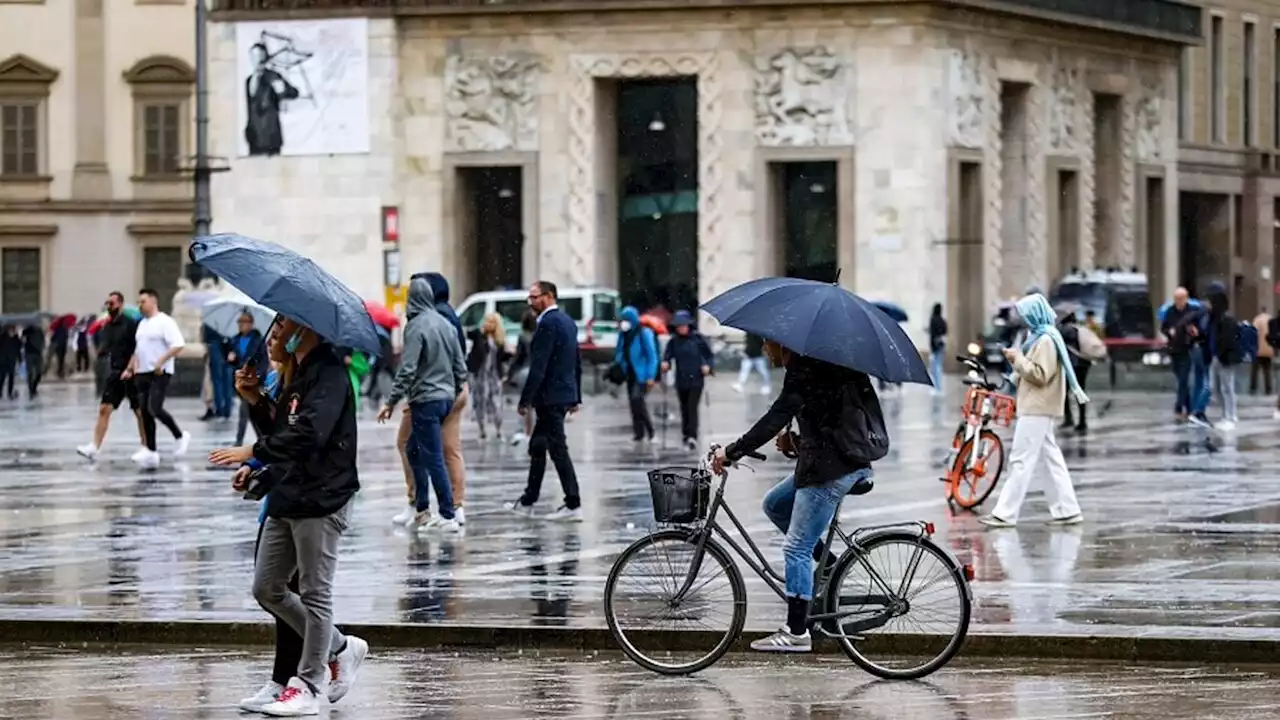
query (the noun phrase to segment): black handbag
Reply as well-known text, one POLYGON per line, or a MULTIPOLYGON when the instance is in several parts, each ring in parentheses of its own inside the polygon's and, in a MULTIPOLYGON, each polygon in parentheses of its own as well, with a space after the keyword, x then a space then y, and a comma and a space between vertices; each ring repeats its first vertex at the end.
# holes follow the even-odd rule
POLYGON ((615 385, 620 385, 625 384, 627 377, 626 369, 623 364, 615 361, 609 364, 606 369, 604 375, 605 380, 615 385))

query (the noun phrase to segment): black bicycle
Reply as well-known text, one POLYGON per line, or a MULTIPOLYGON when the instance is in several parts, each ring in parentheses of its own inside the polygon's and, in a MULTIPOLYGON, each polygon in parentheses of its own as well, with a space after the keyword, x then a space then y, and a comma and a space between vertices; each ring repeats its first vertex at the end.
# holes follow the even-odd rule
MULTIPOLYGON (((649 473, 656 522, 669 526, 636 541, 619 556, 608 575, 604 596, 605 612, 611 633, 627 656, 647 670, 673 676, 705 670, 723 656, 738 639, 746 621, 747 594, 742 573, 726 551, 725 544, 781 598, 785 598, 784 577, 774 570, 724 499, 727 469, 713 491, 708 455, 696 468, 662 468, 649 473), (750 549, 749 553, 717 521, 722 510, 750 549)), ((972 570, 932 540, 933 524, 914 522, 859 528, 848 534, 840 525, 838 508, 822 546, 831 550, 816 564, 814 590, 808 620, 812 633, 835 639, 848 657, 867 672, 885 679, 918 679, 942 667, 960 650, 970 623, 972 570), (846 549, 836 558, 832 543, 838 535, 846 549)), ((873 489, 869 477, 856 485, 849 494, 862 495, 873 489)))

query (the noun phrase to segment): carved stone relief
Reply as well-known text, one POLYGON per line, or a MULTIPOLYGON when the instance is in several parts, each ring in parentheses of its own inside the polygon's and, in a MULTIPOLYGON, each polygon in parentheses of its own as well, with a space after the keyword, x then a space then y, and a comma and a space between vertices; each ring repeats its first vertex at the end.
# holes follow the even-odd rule
POLYGON ((844 61, 826 47, 789 48, 767 58, 759 58, 756 63, 755 102, 756 134, 759 144, 765 146, 812 146, 849 145, 854 143, 849 121, 849 70, 844 61))
POLYGON ((449 56, 445 68, 446 150, 453 152, 518 150, 525 151, 537 150, 536 79, 540 62, 528 56, 504 55, 487 57, 449 56))
POLYGON ((724 217, 722 199, 724 183, 721 82, 717 55, 713 53, 684 53, 669 55, 580 55, 571 57, 572 78, 569 95, 568 138, 569 174, 569 228, 566 257, 543 256, 544 266, 566 269, 572 282, 582 284, 596 281, 595 254, 600 239, 611 234, 598 227, 596 188, 597 117, 595 111, 595 85, 598 78, 622 78, 696 76, 698 93, 697 123, 698 131, 698 203, 699 297, 713 297, 719 290, 723 237, 721 228, 724 217))
POLYGON ((1081 78, 1079 68, 1059 65, 1054 71, 1052 91, 1049 108, 1049 143, 1051 152, 1071 154, 1078 148, 1078 138, 1077 125, 1079 114, 1077 99, 1081 78))
POLYGON ((1164 109, 1164 90, 1161 76, 1154 72, 1142 73, 1139 78, 1139 89, 1135 107, 1136 135, 1136 152, 1140 162, 1154 162, 1162 159, 1162 116, 1164 109))
POLYGON ((950 53, 948 59, 948 78, 949 98, 948 117, 949 141, 951 145, 969 148, 981 148, 983 144, 983 120, 991 101, 986 88, 983 57, 975 53, 956 50, 950 53))

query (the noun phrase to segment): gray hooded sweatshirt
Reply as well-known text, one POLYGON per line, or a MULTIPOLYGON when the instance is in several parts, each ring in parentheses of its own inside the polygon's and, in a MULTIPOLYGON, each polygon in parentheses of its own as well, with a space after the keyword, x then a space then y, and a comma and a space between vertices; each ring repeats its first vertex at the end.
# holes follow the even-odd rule
POLYGON ((406 399, 411 405, 436 400, 454 401, 467 380, 467 371, 461 349, 458 345, 455 327, 434 308, 434 294, 430 285, 425 279, 413 279, 410 285, 407 306, 407 323, 404 333, 403 354, 387 404, 393 408, 401 399, 406 399))

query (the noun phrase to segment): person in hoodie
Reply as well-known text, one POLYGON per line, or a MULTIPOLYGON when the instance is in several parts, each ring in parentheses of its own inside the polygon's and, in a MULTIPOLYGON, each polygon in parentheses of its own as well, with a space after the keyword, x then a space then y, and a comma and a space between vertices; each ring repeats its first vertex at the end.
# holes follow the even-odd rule
POLYGON ((680 310, 675 315, 672 322, 674 333, 666 346, 661 369, 663 373, 669 372, 673 361, 676 367, 675 386, 681 413, 682 440, 689 449, 696 449, 699 423, 698 410, 704 387, 704 378, 711 373, 713 354, 705 337, 693 329, 693 315, 685 310, 680 310))
POLYGON ((1202 397, 1201 408, 1207 406, 1209 397, 1216 387, 1223 403, 1223 420, 1216 426, 1223 431, 1233 429, 1238 421, 1236 387, 1237 368, 1242 359, 1238 335, 1240 322, 1229 312, 1229 302, 1226 289, 1223 284, 1215 282, 1210 285, 1206 298, 1209 306, 1205 331, 1206 340, 1204 350, 1209 369, 1209 381, 1201 392, 1202 397))
MULTIPOLYGON (((462 511, 465 502, 466 488, 466 469, 462 450, 461 427, 470 398, 470 387, 464 383, 461 387, 453 407, 442 427, 445 463, 449 474, 454 499, 458 512, 457 517, 459 524, 465 524, 465 516, 462 511)), ((428 272, 414 275, 413 279, 422 278, 428 282, 434 295, 434 309, 452 325, 456 334, 459 350, 465 358, 467 351, 467 339, 458 315, 450 304, 450 287, 447 279, 440 273, 428 272)))
POLYGON ((626 383, 632 419, 634 441, 652 440, 655 434, 654 427, 647 408, 646 394, 657 383, 659 366, 659 354, 655 333, 649 328, 640 324, 638 310, 632 306, 625 306, 620 313, 619 332, 615 354, 615 362, 622 366, 626 373, 626 383))
POLYGON ((425 278, 417 277, 410 282, 401 363, 387 401, 378 416, 379 422, 387 422, 401 398, 407 399, 412 429, 406 450, 415 480, 415 512, 406 522, 406 526, 457 532, 462 528, 456 517, 453 492, 445 462, 442 429, 466 384, 467 370, 453 326, 437 310, 431 285, 425 278), (429 518, 429 486, 435 490, 439 507, 437 518, 429 518))

